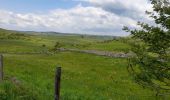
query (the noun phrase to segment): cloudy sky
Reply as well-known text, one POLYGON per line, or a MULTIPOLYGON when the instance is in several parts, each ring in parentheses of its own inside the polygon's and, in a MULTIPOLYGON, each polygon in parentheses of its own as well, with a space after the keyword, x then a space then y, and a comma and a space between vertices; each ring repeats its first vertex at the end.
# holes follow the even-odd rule
POLYGON ((152 20, 146 16, 145 13, 146 10, 150 10, 153 8, 150 4, 149 0, 0 0, 0 27, 3 28, 16 30, 33 31, 49 31, 64 32, 73 33, 88 34, 105 35, 126 36, 129 34, 122 31, 122 27, 124 26, 128 26, 133 28, 137 28, 136 23, 138 21, 142 21, 146 22, 152 20))

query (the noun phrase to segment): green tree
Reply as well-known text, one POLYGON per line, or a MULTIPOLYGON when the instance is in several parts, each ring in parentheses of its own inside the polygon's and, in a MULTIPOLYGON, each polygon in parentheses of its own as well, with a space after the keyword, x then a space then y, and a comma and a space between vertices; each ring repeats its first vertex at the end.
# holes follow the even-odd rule
POLYGON ((56 49, 58 49, 62 47, 62 44, 60 42, 56 42, 55 46, 53 47, 56 49))
POLYGON ((129 63, 128 70, 133 77, 134 77, 135 81, 136 82, 144 87, 150 88, 157 91, 157 95, 158 94, 163 91, 167 90, 166 93, 170 88, 170 1, 168 0, 150 0, 153 6, 153 12, 150 12, 146 11, 146 15, 147 14, 154 19, 155 23, 153 26, 145 23, 139 22, 138 21, 138 25, 142 28, 141 29, 137 29, 131 30, 127 27, 124 27, 123 30, 130 32, 132 37, 133 41, 130 42, 132 49, 131 49, 134 54, 135 55, 129 58, 129 63))

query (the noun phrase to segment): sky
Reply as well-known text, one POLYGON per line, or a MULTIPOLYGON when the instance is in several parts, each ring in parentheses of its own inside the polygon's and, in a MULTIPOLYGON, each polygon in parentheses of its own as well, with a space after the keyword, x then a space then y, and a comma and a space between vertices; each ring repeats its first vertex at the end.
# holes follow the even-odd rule
POLYGON ((3 28, 12 30, 31 31, 51 31, 67 33, 91 34, 96 35, 107 35, 122 36, 126 36, 130 34, 123 31, 122 30, 123 26, 128 26, 132 28, 138 28, 137 24, 136 26, 137 21, 148 22, 152 21, 151 20, 145 13, 146 10, 152 11, 152 6, 149 1, 150 0, 0 0, 0 27, 3 28))

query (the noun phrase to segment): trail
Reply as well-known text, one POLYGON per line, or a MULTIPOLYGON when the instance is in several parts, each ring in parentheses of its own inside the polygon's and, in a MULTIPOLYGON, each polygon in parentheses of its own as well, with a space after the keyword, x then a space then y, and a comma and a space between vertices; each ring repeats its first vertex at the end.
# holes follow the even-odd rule
POLYGON ((62 51, 60 52, 65 51, 77 52, 84 53, 93 54, 101 56, 105 56, 115 58, 127 58, 133 54, 128 53, 118 52, 116 52, 105 51, 93 50, 84 50, 74 49, 70 49, 66 48, 68 49, 64 48, 59 48, 56 50, 62 51))

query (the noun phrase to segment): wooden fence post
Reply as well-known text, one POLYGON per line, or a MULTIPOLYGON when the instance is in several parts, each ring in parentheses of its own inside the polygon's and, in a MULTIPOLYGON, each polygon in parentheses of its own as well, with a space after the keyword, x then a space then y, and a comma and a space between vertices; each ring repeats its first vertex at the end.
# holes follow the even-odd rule
POLYGON ((0 81, 4 80, 3 79, 3 55, 0 55, 0 81))
POLYGON ((56 71, 55 80, 55 100, 60 100, 60 87, 61 73, 61 67, 57 67, 56 71))

